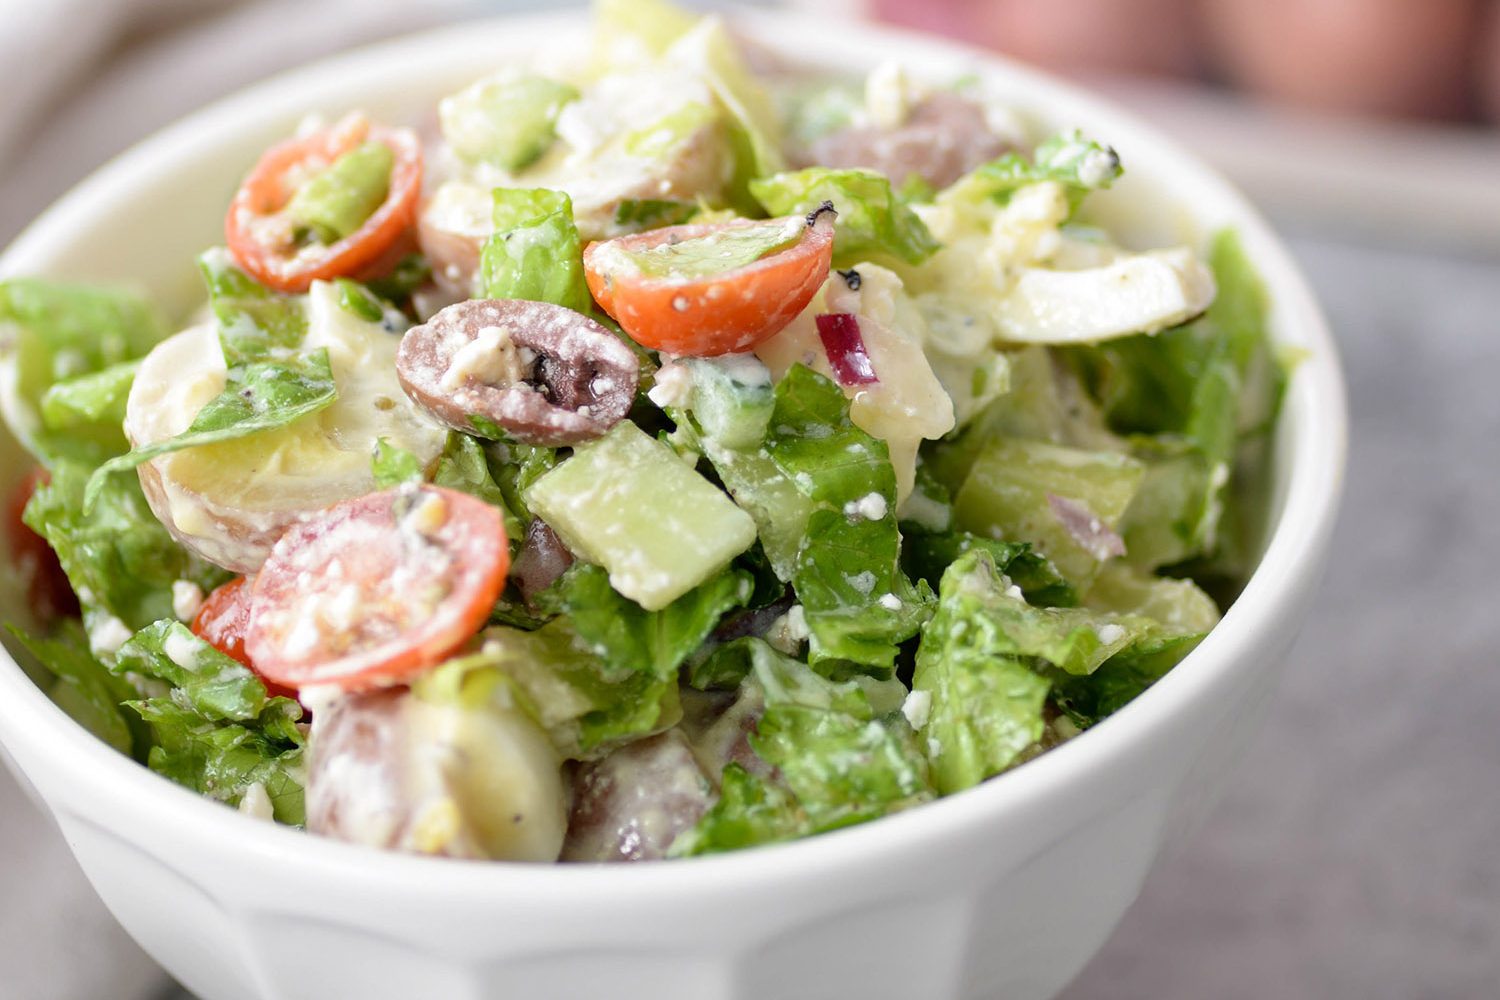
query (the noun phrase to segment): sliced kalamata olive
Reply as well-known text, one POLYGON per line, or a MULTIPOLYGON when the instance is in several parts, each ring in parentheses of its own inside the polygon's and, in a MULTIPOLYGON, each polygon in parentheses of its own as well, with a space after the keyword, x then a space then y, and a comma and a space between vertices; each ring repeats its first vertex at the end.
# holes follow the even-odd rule
POLYGON ((559 537, 540 517, 535 517, 527 528, 523 546, 512 566, 511 574, 528 606, 532 605, 536 596, 553 584, 574 561, 574 557, 559 537))
POLYGON ((436 418, 453 427, 472 433, 487 421, 522 443, 551 446, 567 445, 598 437, 625 417, 635 397, 640 369, 633 351, 597 322, 573 310, 547 303, 518 300, 472 300, 449 306, 403 336, 396 358, 397 376, 408 395, 436 418))
POLYGON ((693 826, 709 807, 716 793, 684 736, 676 729, 628 745, 598 761, 582 765, 575 774, 573 806, 561 859, 565 861, 637 861, 662 858, 678 834, 693 826))
POLYGON ((1010 145, 991 130, 978 103, 953 93, 938 92, 927 97, 913 107, 905 122, 894 128, 867 126, 852 127, 828 134, 811 143, 800 158, 808 165, 869 168, 884 174, 899 186, 914 173, 936 188, 946 187, 970 170, 1005 153, 1010 145))

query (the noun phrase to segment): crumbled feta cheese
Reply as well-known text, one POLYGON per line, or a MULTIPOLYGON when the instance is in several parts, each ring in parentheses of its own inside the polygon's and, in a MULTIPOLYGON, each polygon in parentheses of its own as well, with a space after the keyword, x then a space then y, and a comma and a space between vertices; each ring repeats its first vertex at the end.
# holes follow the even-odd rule
POLYGON ((241 813, 259 820, 272 821, 274 817, 274 808, 263 782, 254 782, 245 792, 242 797, 238 808, 241 813))
POLYGON ((134 633, 119 619, 113 616, 105 615, 91 622, 88 632, 91 652, 97 657, 111 657, 134 633))
POLYGON ((923 690, 913 690, 907 696, 902 705, 902 713, 914 730, 920 730, 929 722, 932 700, 931 692, 923 690))
POLYGON ((1018 585, 1011 583, 1004 591, 1006 597, 1020 601, 1024 601, 1024 596, 1021 589, 1018 585))
POLYGON ((691 369, 688 365, 673 361, 664 365, 656 372, 653 386, 647 393, 649 399, 656 405, 663 408, 687 406, 690 402, 694 382, 691 369))
POLYGON ((1124 637, 1126 633, 1124 628, 1118 624, 1114 623, 1107 623, 1097 629, 1097 634, 1100 641, 1105 645, 1109 645, 1119 641, 1124 637))
POLYGON ((884 518, 887 512, 887 504, 883 496, 875 492, 871 492, 857 500, 848 502, 844 506, 844 514, 851 519, 860 518, 868 520, 880 520, 884 518))
POLYGON ((178 580, 173 582, 171 590, 174 615, 181 621, 190 622, 196 617, 203 605, 204 595, 201 588, 190 580, 178 580))
POLYGON ((900 599, 892 593, 887 593, 878 598, 878 603, 884 608, 890 611, 899 611, 902 607, 902 603, 900 599))
POLYGON ((789 655, 794 655, 799 651, 801 643, 811 636, 806 621, 805 610, 801 604, 794 604, 785 614, 777 618, 770 626, 765 637, 767 642, 774 648, 789 655))
POLYGON ((526 374, 526 360, 521 349, 516 345, 508 328, 497 326, 488 326, 480 329, 472 340, 457 349, 448 368, 439 382, 442 388, 450 390, 460 388, 472 379, 480 384, 501 387, 523 382, 526 374))
POLYGON ((881 129, 895 129, 904 124, 911 110, 912 94, 905 72, 898 62, 888 60, 880 64, 868 75, 865 85, 865 110, 874 126, 881 129))
POLYGON ((174 664, 185 670, 192 671, 196 669, 198 664, 198 657, 201 647, 198 641, 193 638, 190 633, 174 630, 168 633, 163 643, 163 652, 174 664))

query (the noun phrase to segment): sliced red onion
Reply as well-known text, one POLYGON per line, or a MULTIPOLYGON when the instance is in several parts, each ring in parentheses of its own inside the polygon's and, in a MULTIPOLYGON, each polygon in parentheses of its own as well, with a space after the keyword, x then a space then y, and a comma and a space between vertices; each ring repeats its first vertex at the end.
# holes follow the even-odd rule
POLYGON ((1078 500, 1049 493, 1047 499, 1049 507, 1054 515, 1074 540, 1095 558, 1102 561, 1114 556, 1124 555, 1126 551, 1124 540, 1084 503, 1078 500))
POLYGON ((837 380, 843 385, 864 385, 878 383, 878 379, 864 344, 857 319, 854 315, 847 313, 833 313, 816 315, 815 320, 819 334, 837 380))

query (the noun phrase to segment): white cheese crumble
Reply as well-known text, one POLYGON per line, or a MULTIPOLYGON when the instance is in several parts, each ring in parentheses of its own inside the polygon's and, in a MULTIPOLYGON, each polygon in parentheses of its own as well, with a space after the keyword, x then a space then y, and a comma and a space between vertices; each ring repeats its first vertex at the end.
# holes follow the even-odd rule
POLYGON ((1024 596, 1021 588, 1017 585, 1012 583, 1004 591, 1006 597, 1019 601, 1024 601, 1024 596))
POLYGON ((932 700, 931 692, 923 690, 913 690, 907 696, 902 705, 902 712, 908 722, 914 730, 920 730, 929 722, 932 700))
POLYGON ((181 631, 173 630, 168 633, 163 643, 163 652, 174 664, 185 670, 192 671, 197 668, 200 645, 190 634, 185 634, 181 631))
POLYGON ((769 628, 765 637, 768 644, 779 651, 793 656, 799 651, 801 643, 811 636, 806 621, 804 607, 795 603, 786 613, 775 620, 769 628))
POLYGON ((488 326, 480 329, 474 338, 454 352, 451 363, 439 382, 442 388, 450 390, 460 388, 471 379, 483 384, 497 387, 516 384, 524 380, 526 363, 521 351, 514 342, 509 329, 497 326, 488 326))
POLYGON ((857 500, 846 503, 843 508, 845 516, 851 518, 863 518, 867 520, 880 520, 884 518, 887 512, 887 504, 882 494, 871 492, 857 500))
POLYGON ((878 598, 878 603, 884 608, 890 611, 899 611, 902 607, 902 603, 900 599, 892 593, 887 593, 878 598))
POLYGON ((1097 628, 1097 634, 1100 641, 1106 645, 1112 644, 1118 641, 1124 637, 1126 633, 1124 628, 1118 624, 1114 623, 1107 623, 1097 628))
POLYGON ((274 811, 272 802, 263 783, 255 781, 244 793, 238 808, 241 813, 256 819, 270 821, 274 819, 274 811))
POLYGON ((171 589, 173 612, 180 621, 191 622, 201 610, 205 595, 199 586, 188 580, 178 580, 173 582, 171 589))
POLYGON ((896 129, 905 123, 911 111, 912 93, 904 70, 898 62, 887 60, 872 70, 866 79, 864 94, 865 110, 872 124, 879 129, 896 129))
POLYGON ((647 393, 649 399, 659 407, 686 407, 690 402, 694 382, 691 369, 688 365, 673 361, 664 365, 656 372, 653 386, 647 393))
POLYGON ((92 622, 88 630, 90 650, 97 657, 112 656, 134 633, 119 619, 113 616, 107 615, 92 622))

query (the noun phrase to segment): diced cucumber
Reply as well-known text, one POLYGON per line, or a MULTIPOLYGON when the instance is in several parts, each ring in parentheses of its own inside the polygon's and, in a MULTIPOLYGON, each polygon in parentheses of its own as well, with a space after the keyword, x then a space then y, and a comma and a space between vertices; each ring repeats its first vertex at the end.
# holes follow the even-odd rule
POLYGON ((285 206, 285 213, 295 224, 310 231, 323 243, 329 244, 354 234, 387 198, 395 154, 383 142, 369 141, 335 160, 332 165, 303 184, 285 206))
POLYGON ((688 407, 704 436, 732 449, 758 449, 763 442, 774 407, 772 383, 768 369, 752 356, 730 356, 726 358, 703 359, 693 358, 678 362, 687 366, 692 375, 692 388, 688 407))
POLYGON ((562 108, 578 97, 578 91, 569 84, 531 74, 507 74, 486 79, 444 99, 438 107, 443 135, 457 154, 466 160, 492 163, 508 171, 520 170, 542 157, 555 139, 555 123, 562 108))
POLYGON ((524 494, 528 507, 545 520, 574 552, 606 568, 612 587, 648 610, 658 610, 722 569, 756 540, 755 522, 719 490, 679 459, 668 446, 649 437, 629 421, 623 421, 601 438, 577 447, 572 457, 536 481, 524 494))
POLYGON ((960 528, 987 536, 1034 543, 1078 589, 1085 590, 1097 574, 1103 558, 1075 539, 1056 514, 1049 495, 1083 506, 1106 527, 1115 528, 1138 489, 1145 470, 1139 460, 1114 452, 1094 452, 1034 441, 1000 438, 990 441, 976 459, 969 474, 955 498, 955 520, 960 528))

